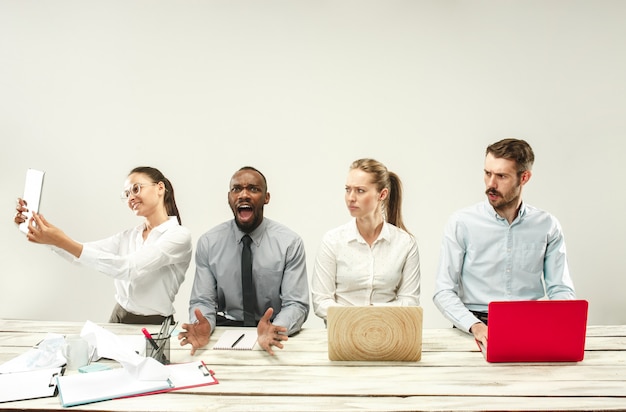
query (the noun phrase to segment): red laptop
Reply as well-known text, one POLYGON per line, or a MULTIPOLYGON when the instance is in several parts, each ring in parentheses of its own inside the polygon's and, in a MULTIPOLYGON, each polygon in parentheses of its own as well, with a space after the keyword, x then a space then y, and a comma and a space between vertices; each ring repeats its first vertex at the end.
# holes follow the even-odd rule
POLYGON ((588 305, 587 300, 538 300, 536 301, 505 301, 491 302, 488 307, 488 341, 486 354, 482 344, 478 344, 488 362, 577 362, 583 360, 586 332, 588 305))

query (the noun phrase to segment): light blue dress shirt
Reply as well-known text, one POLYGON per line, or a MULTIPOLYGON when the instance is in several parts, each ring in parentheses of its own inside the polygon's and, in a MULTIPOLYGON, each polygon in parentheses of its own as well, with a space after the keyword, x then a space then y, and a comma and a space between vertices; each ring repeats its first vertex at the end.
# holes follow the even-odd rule
POLYGON ((546 297, 550 299, 575 299, 574 287, 569 273, 564 239, 559 221, 549 213, 523 203, 515 220, 511 223, 499 216, 486 199, 485 201, 454 213, 448 221, 444 233, 433 301, 440 311, 457 327, 467 332, 472 325, 479 321, 470 311, 486 312, 490 301, 535 300, 546 297))
MULTIPOLYGON (((251 245, 253 266, 252 270, 257 298, 256 318, 257 322, 270 306, 274 309, 273 324, 286 327, 288 335, 298 332, 309 314, 309 295, 304 244, 298 235, 280 223, 264 218, 260 226, 249 234, 253 241, 251 245)), ((215 227, 201 236, 197 243, 196 258, 196 271, 190 299, 190 318, 192 322, 196 320, 194 310, 198 307, 211 325, 211 331, 215 331, 217 311, 232 320, 243 321, 243 299, 241 275, 241 257, 242 247, 241 238, 246 234, 240 231, 233 219, 215 227)))

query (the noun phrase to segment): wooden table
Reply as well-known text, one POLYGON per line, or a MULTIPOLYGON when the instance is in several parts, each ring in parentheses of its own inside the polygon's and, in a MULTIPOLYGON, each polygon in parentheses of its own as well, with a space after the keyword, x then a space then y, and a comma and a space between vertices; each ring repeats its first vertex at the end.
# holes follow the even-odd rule
MULTIPOLYGON (((241 411, 245 410, 298 411, 303 410, 330 411, 353 410, 544 410, 626 410, 626 326, 588 326, 585 359, 579 363, 524 364, 490 364, 486 362, 470 336, 453 329, 424 329, 422 361, 416 362, 333 362, 328 360, 325 329, 307 329, 292 338, 272 357, 262 351, 219 351, 210 349, 225 328, 218 328, 206 349, 198 351, 194 357, 173 338, 171 348, 172 362, 184 362, 202 359, 214 370, 220 383, 216 385, 163 394, 101 402, 65 409, 61 407, 58 397, 13 402, 0 404, 0 409, 143 411, 174 410, 178 411, 197 410, 241 411)), ((50 332, 69 334, 80 332, 83 323, 32 321, 0 320, 0 364, 28 350, 50 332)), ((113 324, 100 324, 115 334, 140 334, 140 326, 113 324)), ((150 331, 159 327, 151 326, 150 331)))

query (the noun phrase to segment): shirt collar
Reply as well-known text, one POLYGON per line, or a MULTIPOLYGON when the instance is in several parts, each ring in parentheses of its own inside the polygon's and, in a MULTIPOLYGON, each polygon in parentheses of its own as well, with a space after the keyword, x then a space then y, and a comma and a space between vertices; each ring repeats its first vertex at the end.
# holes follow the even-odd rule
POLYGON ((238 243, 240 243, 242 239, 245 235, 249 235, 254 243, 257 247, 262 237, 265 232, 267 225, 265 216, 260 225, 252 232, 248 233, 241 231, 234 220, 233 221, 235 233, 235 237, 238 243))
MULTIPOLYGON (((348 232, 348 242, 353 241, 357 241, 361 243, 366 243, 365 241, 359 232, 356 223, 356 218, 353 218, 348 232)), ((383 226, 380 233, 378 237, 374 242, 375 243, 379 241, 385 240, 389 240, 390 236, 390 231, 387 222, 383 222, 383 226)))
MULTIPOLYGON (((168 220, 153 228, 152 230, 161 233, 165 232, 168 229, 173 226, 179 226, 178 219, 176 216, 168 216, 168 220)), ((145 222, 137 226, 138 230, 142 232, 146 229, 146 225, 145 222)))
MULTIPOLYGON (((506 221, 506 219, 498 214, 486 198, 484 202, 487 213, 494 217, 496 220, 501 221, 506 221)), ((526 204, 522 201, 520 208, 516 217, 513 222, 520 220, 525 216, 526 212, 526 204)))

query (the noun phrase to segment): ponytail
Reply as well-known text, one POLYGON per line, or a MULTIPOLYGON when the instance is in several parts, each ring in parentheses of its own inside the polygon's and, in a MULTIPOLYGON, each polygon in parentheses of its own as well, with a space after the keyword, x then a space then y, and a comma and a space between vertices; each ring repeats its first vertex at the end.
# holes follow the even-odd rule
POLYGON ((164 203, 168 216, 176 216, 178 221, 179 225, 182 225, 181 217, 176 204, 175 200, 174 191, 173 187, 171 183, 168 179, 164 177, 162 181, 165 185, 166 191, 165 190, 164 203))
POLYGON ((388 172, 389 176, 389 194, 386 202, 385 203, 385 212, 387 221, 392 224, 408 232, 403 222, 401 206, 402 202, 402 184, 398 175, 393 172, 388 172))

